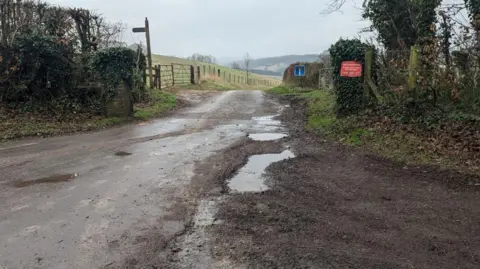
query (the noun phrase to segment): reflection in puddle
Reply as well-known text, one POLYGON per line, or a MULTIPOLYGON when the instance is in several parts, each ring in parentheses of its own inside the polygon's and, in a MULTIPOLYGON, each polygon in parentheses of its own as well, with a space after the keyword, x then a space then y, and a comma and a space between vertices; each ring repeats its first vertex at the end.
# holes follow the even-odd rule
POLYGON ((256 134, 249 134, 249 138, 250 138, 255 141, 270 141, 280 139, 285 137, 289 135, 281 133, 258 133, 256 134))
POLYGON ((272 116, 254 117, 252 119, 262 125, 272 125, 277 126, 281 125, 281 121, 273 119, 278 116, 280 115, 272 115, 272 116))
POLYGON ((228 182, 228 186, 232 191, 241 192, 258 192, 263 191, 268 189, 265 183, 265 178, 264 180, 263 174, 266 168, 272 163, 291 158, 296 157, 290 150, 286 150, 279 154, 270 154, 254 155, 250 157, 246 165, 240 169, 238 173, 228 182))
POLYGON ((61 175, 55 175, 47 177, 37 179, 33 180, 23 181, 14 183, 14 186, 18 188, 28 187, 28 186, 45 183, 55 183, 66 182, 71 180, 78 176, 78 174, 63 174, 61 175))

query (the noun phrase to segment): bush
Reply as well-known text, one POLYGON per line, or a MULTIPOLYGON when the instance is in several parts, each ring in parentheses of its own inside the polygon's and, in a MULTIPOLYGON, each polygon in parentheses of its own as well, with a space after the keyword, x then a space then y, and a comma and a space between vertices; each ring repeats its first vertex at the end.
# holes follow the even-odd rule
POLYGON ((143 54, 139 54, 135 51, 128 48, 120 47, 112 47, 96 52, 92 57, 90 61, 90 65, 94 74, 96 74, 104 86, 103 101, 107 102, 115 96, 117 87, 124 81, 126 81, 132 90, 134 101, 139 101, 146 96, 145 79, 145 58, 143 54))
POLYGON ((71 77, 74 71, 74 64, 68 59, 69 53, 68 49, 58 42, 56 37, 44 34, 39 28, 35 28, 21 34, 12 42, 11 46, 5 46, 0 47, 0 51, 5 58, 0 68, 0 90, 0 100, 7 103, 14 105, 27 102, 32 103, 49 101, 69 94, 73 87, 72 79, 71 77))
POLYGON ((334 88, 336 95, 336 99, 337 113, 340 115, 345 115, 357 113, 362 109, 363 105, 364 79, 364 72, 362 72, 362 76, 353 78, 349 77, 341 77, 340 74, 341 63, 344 61, 356 61, 362 63, 362 70, 365 71, 365 53, 366 49, 369 45, 366 44, 357 39, 348 40, 344 39, 341 39, 329 48, 332 69, 333 67, 333 74, 334 88))

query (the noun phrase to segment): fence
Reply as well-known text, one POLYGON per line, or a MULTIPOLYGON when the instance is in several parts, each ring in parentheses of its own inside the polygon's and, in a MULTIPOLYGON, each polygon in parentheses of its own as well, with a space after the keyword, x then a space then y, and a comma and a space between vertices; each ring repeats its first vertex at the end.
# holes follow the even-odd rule
POLYGON ((201 84, 202 81, 211 80, 219 80, 232 85, 244 85, 266 87, 270 87, 278 85, 282 82, 281 81, 273 79, 260 78, 249 73, 247 77, 247 72, 241 71, 235 71, 227 69, 222 69, 209 65, 189 65, 174 63, 167 65, 155 65, 153 69, 154 75, 153 86, 151 87, 158 89, 162 89, 175 86, 183 86, 197 84, 201 84))

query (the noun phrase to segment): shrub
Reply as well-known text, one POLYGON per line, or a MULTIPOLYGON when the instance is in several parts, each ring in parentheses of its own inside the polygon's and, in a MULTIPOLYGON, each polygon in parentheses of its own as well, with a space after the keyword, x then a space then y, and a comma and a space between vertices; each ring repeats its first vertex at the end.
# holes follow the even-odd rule
POLYGON ((128 48, 120 47, 112 47, 96 52, 92 57, 90 61, 90 65, 94 74, 96 74, 104 86, 103 101, 107 102, 113 98, 116 94, 116 90, 120 83, 126 81, 131 88, 134 101, 138 101, 146 95, 144 72, 145 68, 145 58, 143 54, 139 54, 135 51, 128 48))
POLYGON ((59 43, 56 37, 44 34, 39 28, 33 28, 17 36, 10 46, 2 46, 0 50, 5 58, 0 68, 1 77, 0 78, 0 95, 0 100, 7 103, 14 104, 29 102, 42 102, 49 101, 62 96, 68 95, 73 87, 72 78, 74 67, 73 63, 68 59, 69 53, 68 49, 59 43))
POLYGON ((362 76, 353 78, 349 77, 341 77, 340 74, 341 63, 344 61, 356 61, 362 63, 362 70, 365 70, 365 50, 369 45, 366 44, 357 39, 348 40, 344 39, 341 39, 329 48, 332 69, 333 67, 333 72, 334 90, 336 94, 336 101, 337 113, 340 115, 347 115, 356 113, 362 109, 363 105, 364 79, 364 72, 362 72, 362 76))

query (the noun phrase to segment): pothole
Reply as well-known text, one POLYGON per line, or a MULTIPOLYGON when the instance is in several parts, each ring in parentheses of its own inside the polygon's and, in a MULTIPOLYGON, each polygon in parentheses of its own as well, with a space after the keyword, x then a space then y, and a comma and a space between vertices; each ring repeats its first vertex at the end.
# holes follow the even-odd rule
POLYGON ((280 139, 288 136, 287 134, 281 133, 258 133, 254 134, 249 134, 248 137, 253 140, 256 141, 271 141, 280 139))
POLYGON ((55 175, 32 180, 16 182, 14 185, 15 187, 20 188, 26 187, 38 184, 47 183, 55 183, 66 182, 71 180, 78 176, 78 174, 61 174, 59 175, 55 175))
POLYGON ((286 150, 281 153, 277 154, 268 154, 254 155, 249 158, 247 164, 241 168, 238 172, 228 183, 229 189, 235 192, 260 192, 268 189, 268 187, 265 183, 265 179, 263 176, 266 168, 272 163, 291 158, 293 158, 296 156, 290 150, 286 150))
POLYGON ((132 153, 123 151, 117 151, 119 152, 115 152, 115 156, 119 156, 123 157, 132 155, 132 153))
POLYGON ((272 116, 254 117, 252 118, 253 120, 258 122, 259 124, 264 125, 272 125, 277 126, 281 125, 281 121, 279 120, 275 120, 274 118, 280 115, 270 115, 272 116))

